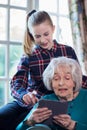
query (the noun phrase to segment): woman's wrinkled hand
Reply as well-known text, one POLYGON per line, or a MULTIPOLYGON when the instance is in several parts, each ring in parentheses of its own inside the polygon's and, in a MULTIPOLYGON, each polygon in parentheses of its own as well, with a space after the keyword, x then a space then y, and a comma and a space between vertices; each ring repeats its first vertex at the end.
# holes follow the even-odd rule
POLYGON ((52 115, 52 111, 47 108, 37 108, 32 114, 30 118, 27 120, 32 120, 37 123, 43 122, 43 121, 47 119, 52 115))
POLYGON ((75 126, 75 124, 76 122, 72 120, 70 116, 66 114, 63 114, 59 115, 53 117, 53 122, 68 130, 73 130, 75 126))

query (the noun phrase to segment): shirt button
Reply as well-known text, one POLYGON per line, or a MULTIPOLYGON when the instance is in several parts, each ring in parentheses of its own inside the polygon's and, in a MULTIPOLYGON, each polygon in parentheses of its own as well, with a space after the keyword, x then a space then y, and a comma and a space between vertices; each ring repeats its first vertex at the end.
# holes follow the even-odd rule
POLYGON ((70 105, 70 108, 72 108, 74 104, 72 102, 70 105))
POLYGON ((67 114, 71 116, 71 113, 69 113, 67 114))

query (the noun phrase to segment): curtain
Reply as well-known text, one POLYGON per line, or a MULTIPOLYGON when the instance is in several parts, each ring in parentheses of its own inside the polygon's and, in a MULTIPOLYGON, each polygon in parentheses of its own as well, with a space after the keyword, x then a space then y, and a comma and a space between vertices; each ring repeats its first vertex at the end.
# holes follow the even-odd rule
POLYGON ((69 2, 70 17, 71 23, 72 32, 73 40, 77 54, 79 59, 82 66, 82 68, 83 72, 87 74, 87 13, 86 15, 87 11, 86 13, 87 9, 87 0, 68 0, 69 2))

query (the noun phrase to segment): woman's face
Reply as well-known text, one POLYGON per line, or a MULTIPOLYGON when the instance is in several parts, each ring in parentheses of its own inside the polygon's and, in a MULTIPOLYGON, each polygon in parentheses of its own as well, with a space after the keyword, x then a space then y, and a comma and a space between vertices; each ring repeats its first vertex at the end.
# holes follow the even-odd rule
POLYGON ((53 35, 55 27, 49 24, 48 21, 46 21, 38 25, 33 26, 32 29, 32 34, 36 43, 42 47, 42 48, 47 49, 51 49, 53 45, 53 35))
POLYGON ((54 74, 54 76, 52 80, 52 86, 54 91, 56 95, 63 99, 68 100, 68 101, 73 99, 73 89, 75 86, 75 84, 72 78, 71 72, 71 68, 69 66, 63 65, 59 65, 57 69, 54 74))

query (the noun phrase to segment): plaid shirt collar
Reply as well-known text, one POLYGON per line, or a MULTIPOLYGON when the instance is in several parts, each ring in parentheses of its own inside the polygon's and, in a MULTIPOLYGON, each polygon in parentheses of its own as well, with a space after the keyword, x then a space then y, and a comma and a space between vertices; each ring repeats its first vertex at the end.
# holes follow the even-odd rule
POLYGON ((56 40, 53 40, 54 44, 50 50, 46 49, 43 48, 38 45, 35 47, 40 50, 39 51, 43 52, 44 53, 48 51, 51 51, 56 52, 57 47, 57 43, 58 44, 56 40))

